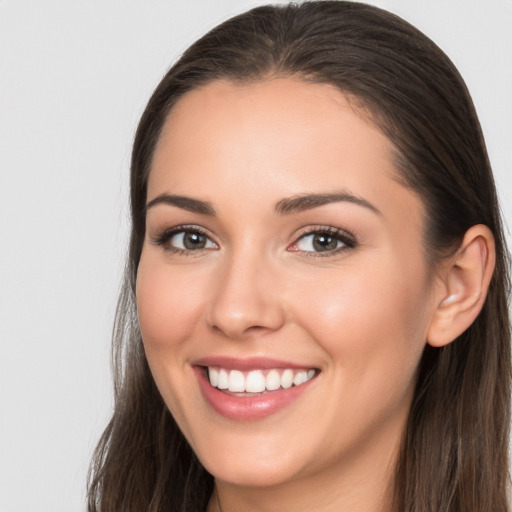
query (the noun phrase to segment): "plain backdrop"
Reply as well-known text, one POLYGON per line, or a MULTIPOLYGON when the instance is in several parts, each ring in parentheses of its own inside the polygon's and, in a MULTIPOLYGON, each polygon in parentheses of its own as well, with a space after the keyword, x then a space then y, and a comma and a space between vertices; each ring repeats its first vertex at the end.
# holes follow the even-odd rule
MULTIPOLYGON (((0 511, 5 512, 76 512, 85 510, 85 477, 92 449, 106 423, 111 407, 109 356, 110 333, 124 259, 127 234, 128 161, 134 129, 148 97, 168 67, 192 41, 226 17, 263 2, 244 0, 0 0, 0 348, 0 511)), ((512 225, 512 0, 382 0, 373 2, 406 18, 437 42, 458 66, 472 93, 483 126, 507 223, 512 225)))

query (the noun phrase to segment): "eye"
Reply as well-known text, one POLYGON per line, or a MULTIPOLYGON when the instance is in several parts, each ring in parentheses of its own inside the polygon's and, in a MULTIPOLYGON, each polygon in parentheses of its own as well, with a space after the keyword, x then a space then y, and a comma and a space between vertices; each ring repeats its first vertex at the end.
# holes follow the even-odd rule
POLYGON ((168 250, 179 253, 186 253, 192 251, 218 249, 218 245, 208 236, 201 230, 197 228, 191 228, 179 227, 166 231, 156 238, 154 241, 157 245, 163 246, 168 250))
POLYGON ((337 253, 343 250, 355 247, 356 243, 353 236, 341 230, 331 228, 327 229, 320 229, 308 232, 299 237, 295 243, 288 249, 292 251, 311 253, 337 253))
POLYGON ((169 244, 176 248, 190 250, 194 250, 210 248, 215 248, 217 247, 208 237, 201 233, 196 231, 181 231, 171 236, 169 240, 169 244))

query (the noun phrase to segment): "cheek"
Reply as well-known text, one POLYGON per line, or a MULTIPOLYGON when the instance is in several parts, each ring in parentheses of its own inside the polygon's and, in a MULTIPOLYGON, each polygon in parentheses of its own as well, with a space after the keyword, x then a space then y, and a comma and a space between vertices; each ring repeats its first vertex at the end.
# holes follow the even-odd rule
POLYGON ((136 288, 137 305, 140 328, 146 355, 154 380, 166 404, 176 420, 186 431, 190 431, 186 410, 190 399, 188 386, 183 385, 184 379, 194 379, 187 362, 187 351, 191 348, 187 341, 193 334, 194 328, 198 325, 201 308, 201 295, 205 292, 200 284, 203 280, 191 280, 190 273, 180 272, 177 268, 172 269, 158 258, 143 253, 138 270, 136 288))
POLYGON ((427 326, 428 288, 421 273, 418 283, 418 271, 398 265, 351 268, 327 280, 303 283, 303 292, 299 303, 300 314, 310 333, 329 355, 333 364, 350 367, 351 373, 359 369, 361 373, 370 373, 369 367, 378 374, 379 369, 387 372, 387 368, 415 369, 425 343, 427 326))
POLYGON ((203 280, 199 277, 191 278, 190 273, 177 271, 159 262, 154 262, 150 256, 144 258, 144 252, 138 269, 136 292, 139 322, 146 351, 159 348, 160 346, 169 348, 173 345, 179 345, 186 339, 197 324, 204 298, 204 291, 203 280))

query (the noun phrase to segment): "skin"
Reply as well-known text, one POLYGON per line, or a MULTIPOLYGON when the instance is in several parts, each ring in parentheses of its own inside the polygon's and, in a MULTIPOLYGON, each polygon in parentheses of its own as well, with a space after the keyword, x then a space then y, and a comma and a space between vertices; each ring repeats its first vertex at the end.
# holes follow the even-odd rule
POLYGON ((213 83, 186 94, 169 114, 154 156, 148 184, 148 203, 162 194, 175 194, 209 202, 217 214, 195 213, 175 205, 159 203, 148 209, 145 239, 137 278, 137 299, 140 324, 148 361, 162 396, 199 459, 214 476, 217 488, 208 510, 267 511, 384 511, 392 476, 392 469, 412 398, 418 364, 439 302, 448 291, 436 288, 421 244, 424 212, 421 200, 397 181, 390 141, 373 125, 355 111, 341 92, 330 86, 287 79, 274 79, 251 84, 213 83), (321 370, 306 392, 281 411, 257 421, 239 421, 221 417, 204 401, 192 363, 206 356, 270 357, 321 370), (303 194, 323 194, 341 191, 365 200, 371 207, 344 200, 285 214, 276 212, 277 202, 303 194), (173 252, 179 236, 160 246, 156 241, 163 231, 182 225, 200 227, 211 240, 204 249, 173 252), (327 226, 345 231, 356 241, 354 248, 339 242, 337 251, 313 252, 304 234, 327 226))

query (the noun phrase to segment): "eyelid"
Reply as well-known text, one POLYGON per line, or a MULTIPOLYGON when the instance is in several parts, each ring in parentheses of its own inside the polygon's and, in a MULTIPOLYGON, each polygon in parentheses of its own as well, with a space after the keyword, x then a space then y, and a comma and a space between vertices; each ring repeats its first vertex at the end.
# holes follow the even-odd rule
MULTIPOLYGON (((296 252, 308 257, 329 257, 354 248, 359 245, 356 238, 351 232, 344 229, 327 225, 314 225, 302 228, 294 237, 294 241, 287 246, 286 250, 290 252, 296 252), (342 247, 331 250, 321 251, 307 251, 295 248, 299 241, 307 237, 316 234, 325 234, 331 236, 342 243, 342 247)), ((151 242, 157 246, 161 246, 166 250, 174 254, 191 256, 193 255, 198 256, 202 253, 219 249, 220 247, 218 243, 212 235, 205 229, 200 226, 192 224, 184 224, 160 230, 156 235, 150 236, 151 242), (211 243, 215 245, 215 248, 208 247, 195 249, 184 249, 167 244, 173 236, 182 232, 197 233, 207 238, 211 243)))
POLYGON ((162 247, 169 252, 180 255, 194 255, 196 256, 206 251, 218 250, 219 245, 208 231, 197 225, 185 224, 187 225, 180 225, 169 228, 163 229, 156 234, 150 237, 151 242, 156 245, 162 247), (215 248, 184 249, 168 245, 168 243, 172 237, 182 232, 189 233, 197 233, 205 237, 215 245, 215 248))
POLYGON ((294 237, 294 241, 288 246, 287 250, 291 252, 296 252, 308 257, 326 257, 333 256, 345 251, 353 249, 358 246, 357 238, 349 231, 336 227, 325 225, 317 225, 304 228, 294 237), (322 251, 304 251, 297 248, 293 250, 293 247, 297 245, 299 241, 307 237, 316 234, 326 234, 334 238, 343 243, 343 246, 332 250, 322 251))

